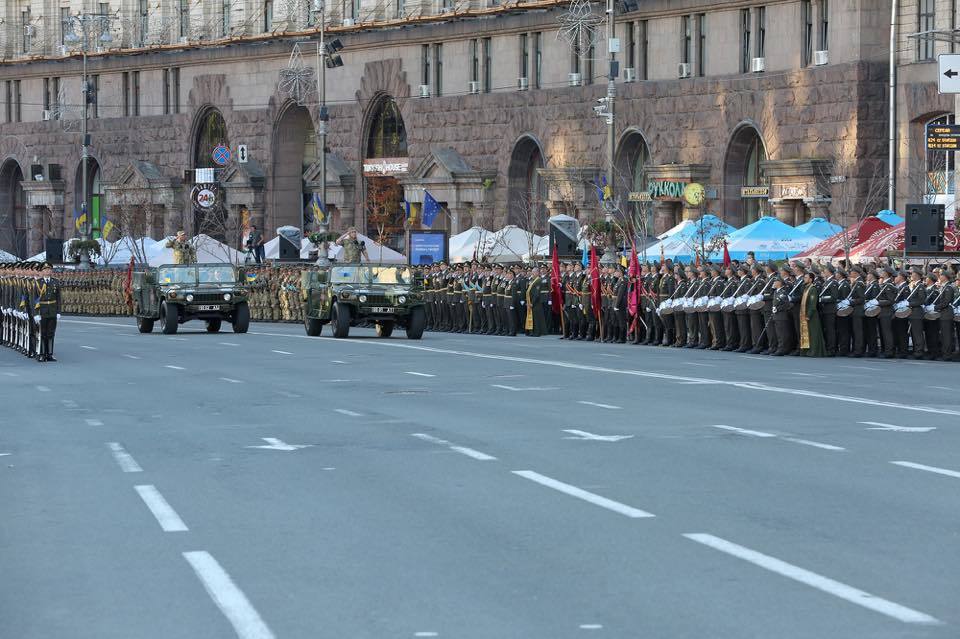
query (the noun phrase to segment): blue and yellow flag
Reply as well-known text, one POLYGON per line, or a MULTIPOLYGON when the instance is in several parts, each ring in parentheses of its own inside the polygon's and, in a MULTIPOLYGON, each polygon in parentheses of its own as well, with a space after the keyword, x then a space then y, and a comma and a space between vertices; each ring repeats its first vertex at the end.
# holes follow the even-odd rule
POLYGON ((321 226, 326 225, 327 217, 324 204, 321 200, 319 194, 315 193, 312 196, 308 206, 311 216, 316 226, 321 226))
POLYGON ((81 225, 85 224, 87 220, 87 216, 86 213, 82 213, 76 218, 75 225, 78 232, 79 232, 81 225))
POLYGON ((258 276, 257 272, 251 271, 247 272, 245 276, 248 283, 253 283, 251 282, 257 281, 256 280, 258 276))
POLYGON ((102 231, 102 236, 104 239, 108 238, 114 228, 114 224, 108 220, 104 225, 102 231))

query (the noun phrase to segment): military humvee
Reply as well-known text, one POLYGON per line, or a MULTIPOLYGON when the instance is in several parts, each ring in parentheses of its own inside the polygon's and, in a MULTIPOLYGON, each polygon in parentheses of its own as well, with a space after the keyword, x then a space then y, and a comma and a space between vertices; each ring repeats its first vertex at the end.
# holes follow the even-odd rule
POLYGON ((350 326, 365 321, 375 321, 377 336, 390 337, 396 325, 403 327, 409 339, 421 339, 426 321, 421 279, 406 265, 366 264, 340 264, 301 273, 301 292, 306 333, 310 336, 320 336, 324 324, 331 323, 334 337, 343 338, 348 336, 350 326))
POLYGON ((176 334, 179 324, 197 319, 206 321, 207 332, 218 332, 224 320, 231 323, 235 333, 247 333, 250 315, 247 300, 248 292, 246 286, 239 281, 237 268, 230 264, 191 264, 187 265, 166 265, 132 273, 134 312, 140 333, 151 333, 155 322, 159 320, 164 334, 176 334))

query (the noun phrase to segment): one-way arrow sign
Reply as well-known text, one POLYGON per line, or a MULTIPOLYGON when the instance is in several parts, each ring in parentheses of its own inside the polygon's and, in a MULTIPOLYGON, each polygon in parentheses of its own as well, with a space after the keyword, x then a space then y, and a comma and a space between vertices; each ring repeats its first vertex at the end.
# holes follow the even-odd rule
POLYGON ((566 429, 562 432, 570 433, 574 437, 565 437, 564 439, 583 440, 594 441, 615 442, 634 437, 631 435, 611 435, 607 436, 594 434, 586 431, 571 429, 566 429))
POLYGON ((938 85, 939 93, 944 94, 955 94, 960 93, 960 54, 942 54, 938 56, 938 85))
POLYGON ((246 448, 251 448, 275 450, 288 451, 292 451, 312 446, 314 445, 300 445, 288 444, 277 438, 262 438, 268 445, 250 446, 246 446, 246 448))

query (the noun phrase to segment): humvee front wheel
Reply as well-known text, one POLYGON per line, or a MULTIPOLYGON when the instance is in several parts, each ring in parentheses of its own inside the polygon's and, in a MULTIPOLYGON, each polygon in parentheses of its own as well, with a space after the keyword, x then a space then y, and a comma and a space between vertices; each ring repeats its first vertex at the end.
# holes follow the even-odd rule
POLYGON ((336 302, 333 308, 331 322, 333 326, 333 336, 336 338, 346 338, 349 333, 351 312, 349 306, 339 302, 336 302))
POLYGON ((140 333, 151 333, 154 327, 154 320, 142 317, 137 317, 137 326, 140 333))
POLYGON ((321 335, 323 323, 318 319, 305 316, 304 321, 306 332, 307 335, 313 337, 321 335))
POLYGON ((206 329, 208 333, 216 333, 221 330, 222 322, 221 318, 211 319, 206 321, 206 329))
POLYGON ((250 317, 248 304, 245 301, 236 306, 232 324, 234 333, 246 333, 248 330, 250 317))
POLYGON ((378 337, 385 338, 389 338, 392 334, 394 327, 394 321, 382 321, 376 323, 376 333, 378 337))
POLYGON ((176 334, 178 327, 178 307, 174 304, 169 304, 165 301, 161 303, 162 334, 176 334))
POLYGON ((417 340, 421 339, 426 324, 425 311, 422 305, 411 309, 406 328, 406 334, 408 338, 417 340))

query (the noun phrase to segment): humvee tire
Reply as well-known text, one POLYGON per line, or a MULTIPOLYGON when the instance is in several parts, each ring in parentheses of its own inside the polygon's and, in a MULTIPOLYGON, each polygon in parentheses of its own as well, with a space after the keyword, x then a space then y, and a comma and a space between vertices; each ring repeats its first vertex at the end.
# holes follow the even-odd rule
POLYGON ((323 325, 320 319, 305 316, 304 320, 306 335, 313 337, 321 335, 323 325))
POLYGON ((406 328, 406 334, 409 339, 420 340, 424 331, 426 322, 424 307, 418 306, 411 309, 406 328))
POLYGON ((348 337, 350 325, 350 318, 351 312, 349 306, 338 302, 333 307, 331 322, 333 326, 333 336, 336 338, 344 338, 348 337))
POLYGON ((233 333, 246 333, 248 330, 250 317, 248 304, 245 301, 236 306, 234 311, 233 326, 233 333))
POLYGON ((178 309, 176 305, 163 302, 161 306, 162 332, 165 334, 176 334, 178 327, 178 309))
POLYGON ((154 327, 154 321, 155 320, 141 317, 137 317, 137 326, 140 333, 151 333, 154 327))
POLYGON ((385 338, 389 338, 392 334, 394 327, 394 321, 382 321, 376 323, 376 333, 378 337, 385 338))
POLYGON ((222 322, 222 318, 217 318, 215 319, 211 319, 206 321, 206 329, 208 333, 216 333, 221 330, 222 322))

